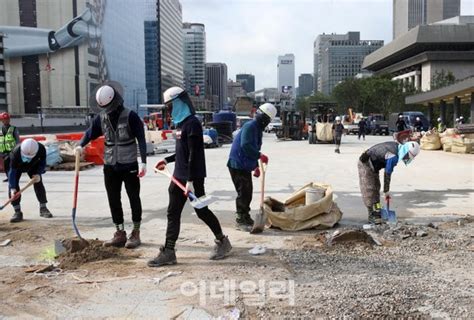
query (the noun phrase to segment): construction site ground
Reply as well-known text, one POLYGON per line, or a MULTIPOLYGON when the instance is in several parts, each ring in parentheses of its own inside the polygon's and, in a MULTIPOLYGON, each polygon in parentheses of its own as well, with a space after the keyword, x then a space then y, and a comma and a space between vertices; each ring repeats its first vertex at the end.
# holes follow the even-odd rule
MULTIPOLYGON (((207 257, 213 246, 213 235, 187 205, 183 212, 181 233, 177 245, 178 265, 161 268, 147 268, 146 261, 156 255, 165 238, 168 182, 165 177, 153 173, 152 167, 163 155, 148 157, 148 174, 142 181, 141 194, 143 213, 141 235, 143 244, 136 250, 119 249, 105 250, 94 244, 89 259, 83 255, 63 257, 63 264, 58 266, 53 253, 54 241, 74 237, 70 218, 71 214, 74 171, 49 171, 43 176, 53 220, 40 218, 38 206, 33 190, 27 190, 21 202, 26 221, 18 224, 8 223, 13 210, 10 206, 0 211, 0 243, 10 238, 11 244, 0 248, 0 318, 149 319, 246 319, 383 318, 390 317, 413 318, 474 318, 474 282, 472 263, 474 259, 474 156, 424 150, 408 167, 400 163, 395 169, 391 186, 393 201, 391 208, 396 211, 402 223, 369 230, 369 238, 349 235, 345 242, 328 244, 333 234, 362 228, 368 216, 360 196, 356 161, 364 149, 391 138, 368 136, 364 142, 353 136, 344 136, 340 154, 334 153, 334 145, 310 145, 305 141, 276 141, 274 135, 265 134, 262 151, 269 156, 266 190, 268 196, 283 200, 307 182, 322 182, 332 185, 344 217, 334 229, 292 232, 270 229, 259 235, 252 235, 234 229, 235 192, 226 165, 230 145, 206 150, 207 171, 206 190, 217 199, 210 207, 220 220, 233 246, 232 254, 225 260, 209 261, 207 257), (266 247, 264 255, 251 255, 248 251, 258 245, 266 247), (44 265, 48 271, 25 272, 34 265, 44 265)), ((102 167, 81 171, 77 216, 79 228, 85 239, 108 240, 114 232, 103 182, 102 167)), ((131 230, 131 215, 125 190, 122 195, 127 230, 131 230)), ((259 211, 259 183, 255 178, 252 214, 259 211)), ((0 193, 6 201, 7 183, 2 183, 0 193)))

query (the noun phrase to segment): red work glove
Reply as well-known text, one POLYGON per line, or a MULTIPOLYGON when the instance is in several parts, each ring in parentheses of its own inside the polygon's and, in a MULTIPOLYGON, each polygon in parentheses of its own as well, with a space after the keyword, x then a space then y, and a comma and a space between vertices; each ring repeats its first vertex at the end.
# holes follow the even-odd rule
POLYGON ((257 178, 260 177, 261 171, 260 173, 260 168, 258 167, 256 168, 255 169, 253 175, 253 176, 257 178))
POLYGON ((265 154, 261 153, 260 155, 260 159, 262 163, 267 164, 268 164, 269 159, 268 158, 265 154))
POLYGON ((160 170, 160 171, 165 169, 166 165, 167 165, 167 161, 163 159, 164 160, 161 160, 155 165, 155 169, 160 170))

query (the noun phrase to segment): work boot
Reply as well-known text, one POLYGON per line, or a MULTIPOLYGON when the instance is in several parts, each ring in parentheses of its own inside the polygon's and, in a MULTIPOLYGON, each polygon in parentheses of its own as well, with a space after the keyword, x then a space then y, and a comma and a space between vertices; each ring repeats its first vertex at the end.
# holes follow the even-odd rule
POLYGON ((237 215, 236 221, 236 225, 235 225, 237 230, 245 231, 246 232, 250 232, 254 224, 254 222, 252 218, 251 218, 249 214, 245 214, 247 215, 237 215))
POLYGON ((126 232, 123 230, 118 230, 114 233, 114 237, 111 240, 107 241, 106 240, 103 244, 104 247, 114 246, 115 247, 124 247, 127 241, 126 232))
POLYGON ((382 224, 383 221, 382 220, 381 212, 379 211, 372 211, 369 215, 368 220, 370 224, 374 224, 377 225, 382 224))
POLYGON ((8 182, 8 178, 7 178, 2 181, 4 182, 8 182))
POLYGON ((129 249, 133 249, 137 247, 141 244, 140 235, 140 230, 132 230, 132 232, 127 241, 125 245, 125 247, 129 249))
POLYGON ((226 236, 220 240, 215 239, 215 245, 213 251, 210 256, 209 260, 219 260, 225 258, 226 255, 231 251, 232 247, 229 240, 227 236, 226 236))
POLYGON ((160 250, 160 252, 157 257, 153 259, 148 261, 147 264, 150 267, 158 267, 166 265, 173 265, 177 263, 175 252, 175 250, 163 247, 162 245, 159 250, 160 250))
POLYGON ((15 223, 23 221, 23 215, 22 211, 15 211, 14 215, 11 217, 10 221, 11 223, 15 223))
POLYGON ((53 216, 47 207, 41 207, 40 210, 40 217, 47 218, 52 218, 53 216))

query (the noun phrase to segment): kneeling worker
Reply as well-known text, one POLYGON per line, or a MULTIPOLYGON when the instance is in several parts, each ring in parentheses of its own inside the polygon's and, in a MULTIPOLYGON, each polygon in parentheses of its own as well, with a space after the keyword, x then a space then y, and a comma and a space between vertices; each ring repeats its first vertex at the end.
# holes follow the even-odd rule
POLYGON ((276 116, 277 110, 273 104, 265 103, 259 107, 254 120, 245 123, 234 139, 227 164, 235 188, 237 193, 236 204, 236 227, 243 231, 250 231, 254 223, 249 213, 253 190, 252 177, 252 171, 254 171, 254 176, 258 177, 260 174, 258 163, 259 158, 264 164, 268 164, 268 157, 260 152, 262 144, 262 134, 266 127, 276 116))
POLYGON ((420 153, 420 145, 416 142, 408 142, 401 144, 393 141, 378 144, 373 146, 364 152, 359 158, 358 167, 360 188, 365 206, 367 207, 369 216, 369 223, 374 224, 382 224, 381 214, 380 191, 381 186, 379 176, 379 171, 384 168, 384 184, 383 191, 386 197, 390 197, 389 191, 390 187, 391 176, 395 167, 399 161, 403 161, 407 165, 420 153))
POLYGON ((130 249, 138 247, 141 243, 140 236, 140 226, 142 218, 142 208, 140 196, 140 178, 146 175, 146 144, 143 123, 137 114, 123 106, 123 99, 118 91, 110 85, 103 85, 96 93, 96 101, 101 111, 94 119, 90 127, 85 133, 76 150, 81 153, 83 147, 104 134, 105 139, 104 160, 104 181, 113 222, 117 228, 111 240, 104 242, 104 246, 125 247, 130 249), (130 203, 132 213, 133 229, 128 240, 124 228, 124 217, 121 199, 122 184, 124 184, 130 203), (137 140, 141 158, 141 164, 137 160, 137 140))
MULTIPOLYGON (((46 206, 47 202, 46 191, 42 181, 41 175, 45 173, 46 161, 46 151, 45 146, 30 138, 24 140, 21 144, 16 146, 10 154, 10 167, 8 179, 9 183, 9 196, 15 195, 20 190, 19 183, 22 173, 27 173, 30 178, 38 176, 40 182, 34 183, 34 190, 40 206, 40 216, 46 218, 52 218, 53 216, 46 206)), ((23 221, 23 215, 20 204, 21 200, 21 194, 12 203, 15 212, 10 221, 13 223, 23 221)))
MULTIPOLYGON (((176 153, 158 162, 156 166, 157 170, 164 170, 168 163, 175 162, 174 177, 180 181, 182 185, 186 185, 187 192, 183 192, 174 182, 170 183, 168 191, 169 195, 169 203, 167 211, 167 225, 165 245, 161 247, 158 256, 148 262, 148 267, 157 267, 176 264, 175 245, 179 235, 182 211, 188 198, 188 192, 193 192, 197 198, 205 195, 204 181, 206 176, 206 169, 202 126, 195 114, 195 110, 187 93, 180 87, 171 87, 164 92, 164 102, 171 114, 172 120, 176 127, 176 153)), ((219 220, 207 206, 199 209, 195 208, 196 214, 211 230, 215 237, 215 247, 210 256, 211 260, 223 259, 232 249, 228 237, 224 235, 219 220)))

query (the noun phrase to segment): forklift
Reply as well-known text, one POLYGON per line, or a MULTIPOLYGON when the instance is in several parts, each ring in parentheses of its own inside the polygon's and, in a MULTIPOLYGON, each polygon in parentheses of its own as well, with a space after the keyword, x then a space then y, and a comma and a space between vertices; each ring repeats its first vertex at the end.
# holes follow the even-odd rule
POLYGON ((306 139, 308 135, 305 114, 305 112, 297 111, 284 111, 280 111, 281 126, 277 128, 275 132, 278 139, 287 140, 299 140, 306 139))
POLYGON ((313 102, 310 106, 310 112, 311 124, 309 128, 308 139, 309 144, 326 143, 334 143, 332 132, 332 126, 334 122, 336 115, 335 111, 337 104, 334 102, 313 102), (321 134, 322 131, 326 134, 321 134), (318 127, 321 130, 317 130, 318 127))

